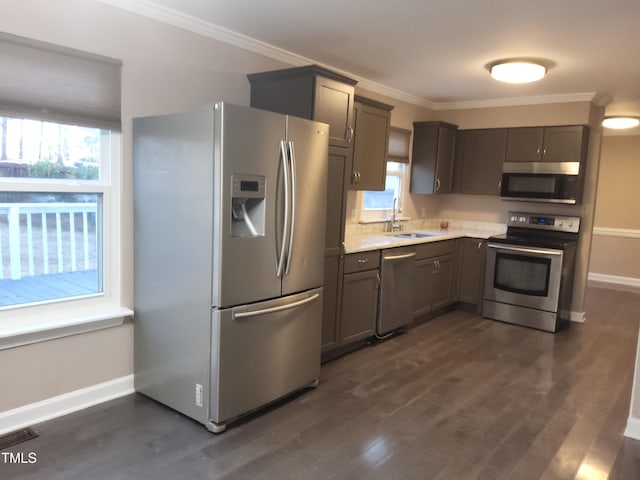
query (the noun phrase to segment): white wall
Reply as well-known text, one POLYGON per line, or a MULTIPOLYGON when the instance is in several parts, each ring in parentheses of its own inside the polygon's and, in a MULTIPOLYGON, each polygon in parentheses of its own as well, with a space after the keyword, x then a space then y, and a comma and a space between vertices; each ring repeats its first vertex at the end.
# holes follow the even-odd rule
MULTIPOLYGON (((0 7, 0 31, 122 59, 123 165, 122 265, 116 266, 123 271, 122 295, 126 306, 133 308, 133 276, 131 119, 137 116, 185 110, 219 100, 248 104, 250 88, 245 74, 284 67, 282 63, 222 43, 126 12, 93 0, 22 0, 18 2, 2 0, 0 7)), ((6 367, 0 370, 0 412, 131 374, 133 370, 133 329, 130 323, 119 327, 0 351, 0 363, 6 367)))

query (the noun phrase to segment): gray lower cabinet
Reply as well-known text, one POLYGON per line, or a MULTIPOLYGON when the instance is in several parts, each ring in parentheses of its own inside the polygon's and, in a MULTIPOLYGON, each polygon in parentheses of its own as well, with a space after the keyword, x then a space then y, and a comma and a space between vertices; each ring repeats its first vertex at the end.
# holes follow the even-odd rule
POLYGON ((426 243, 416 246, 416 267, 414 281, 414 317, 418 317, 432 311, 449 305, 456 301, 456 289, 457 269, 455 240, 445 240, 443 241, 426 243))
POLYGON ((455 297, 454 279, 456 278, 456 268, 455 253, 441 256, 435 258, 435 270, 434 274, 435 278, 432 295, 432 302, 434 310, 441 308, 454 303, 455 297))
POLYGON ((486 254, 486 240, 474 238, 457 239, 457 247, 459 259, 459 274, 458 301, 468 304, 475 305, 481 310, 484 286, 484 278, 486 254))
POLYGON ((339 321, 340 317, 338 309, 342 287, 341 256, 338 254, 334 255, 325 255, 324 283, 323 294, 323 317, 321 335, 322 352, 331 350, 339 346, 340 336, 340 325, 339 321))
POLYGON ((344 272, 342 288, 342 300, 340 338, 340 345, 344 345, 364 339, 374 334, 377 314, 380 279, 379 272, 379 251, 346 255, 344 261, 344 272))

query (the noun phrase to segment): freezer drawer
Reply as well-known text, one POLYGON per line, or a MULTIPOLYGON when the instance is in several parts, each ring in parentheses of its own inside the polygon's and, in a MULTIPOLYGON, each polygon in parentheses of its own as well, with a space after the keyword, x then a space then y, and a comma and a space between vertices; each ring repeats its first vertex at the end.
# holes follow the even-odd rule
POLYGON ((252 305, 214 311, 212 321, 211 392, 211 404, 210 413, 214 431, 223 429, 227 422, 280 398, 317 380, 320 370, 321 325, 322 313, 322 287, 298 294, 252 305))

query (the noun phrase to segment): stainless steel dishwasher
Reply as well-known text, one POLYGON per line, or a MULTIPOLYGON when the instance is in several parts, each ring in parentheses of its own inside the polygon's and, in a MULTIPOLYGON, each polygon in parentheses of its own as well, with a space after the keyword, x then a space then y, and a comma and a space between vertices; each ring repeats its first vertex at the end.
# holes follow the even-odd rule
POLYGON ((416 251, 415 247, 400 247, 382 250, 381 277, 381 286, 379 300, 379 306, 376 327, 376 336, 382 336, 413 321, 414 300, 413 291, 413 283, 415 268, 415 261, 416 251))

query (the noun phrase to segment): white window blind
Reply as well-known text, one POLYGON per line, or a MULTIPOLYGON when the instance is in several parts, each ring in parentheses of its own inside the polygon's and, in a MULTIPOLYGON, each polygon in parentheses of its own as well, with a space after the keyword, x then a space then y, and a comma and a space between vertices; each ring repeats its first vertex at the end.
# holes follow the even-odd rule
POLYGON ((121 130, 121 61, 110 58, 0 32, 0 113, 10 116, 82 125, 117 131, 121 130))

